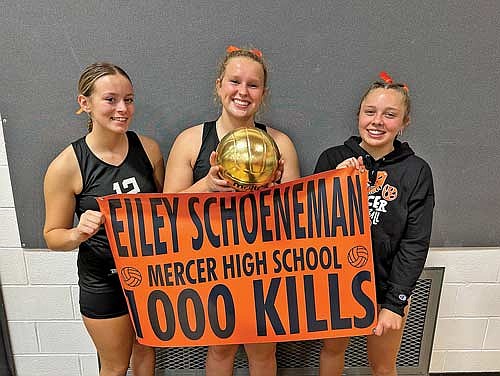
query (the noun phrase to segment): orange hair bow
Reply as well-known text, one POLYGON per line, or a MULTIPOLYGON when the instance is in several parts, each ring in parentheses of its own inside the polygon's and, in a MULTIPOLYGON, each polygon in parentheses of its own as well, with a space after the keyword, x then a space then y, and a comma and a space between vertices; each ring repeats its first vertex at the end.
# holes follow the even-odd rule
MULTIPOLYGON (((226 52, 229 54, 236 51, 240 51, 244 50, 240 48, 233 45, 231 45, 226 48, 226 52)), ((263 55, 261 51, 258 49, 254 49, 256 48, 249 50, 248 51, 256 56, 261 59, 262 59, 263 55)))
POLYGON ((383 82, 389 85, 396 85, 401 87, 407 92, 410 90, 406 84, 394 84, 394 82, 392 78, 387 72, 383 71, 382 70, 379 74, 380 80, 381 78, 383 82))
POLYGON ((393 79, 392 78, 387 72, 383 71, 382 70, 379 74, 379 76, 382 80, 383 81, 387 84, 391 84, 393 83, 393 79))

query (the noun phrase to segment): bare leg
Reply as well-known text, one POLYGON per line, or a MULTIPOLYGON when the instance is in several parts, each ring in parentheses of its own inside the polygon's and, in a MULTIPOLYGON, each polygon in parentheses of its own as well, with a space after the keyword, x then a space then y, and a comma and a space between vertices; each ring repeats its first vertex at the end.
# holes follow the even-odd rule
POLYGON ((251 376, 275 376, 277 372, 277 366, 275 354, 276 350, 276 343, 262 343, 260 344, 245 344, 245 350, 247 354, 249 366, 249 372, 251 376))
POLYGON ((367 337, 367 346, 368 358, 373 375, 380 376, 397 376, 396 362, 401 343, 404 328, 409 308, 408 305, 405 310, 405 316, 400 330, 390 330, 386 332, 381 336, 371 335, 367 337))
POLYGON ((134 341, 131 359, 131 367, 133 371, 133 376, 154 376, 155 368, 155 353, 154 348, 146 346, 140 344, 136 341, 134 341))
POLYGON ((100 376, 125 376, 128 368, 134 340, 134 333, 129 316, 126 315, 115 318, 105 319, 93 319, 83 316, 83 321, 93 341, 98 353, 101 366, 100 376))
POLYGON ((350 337, 340 337, 338 338, 325 339, 323 342, 323 346, 320 353, 320 365, 319 376, 341 376, 343 372, 344 368, 344 360, 345 352, 349 344, 350 337))
POLYGON ((238 349, 239 345, 218 345, 216 346, 209 346, 208 349, 206 364, 206 376, 229 376, 233 375, 233 366, 235 355, 238 349))

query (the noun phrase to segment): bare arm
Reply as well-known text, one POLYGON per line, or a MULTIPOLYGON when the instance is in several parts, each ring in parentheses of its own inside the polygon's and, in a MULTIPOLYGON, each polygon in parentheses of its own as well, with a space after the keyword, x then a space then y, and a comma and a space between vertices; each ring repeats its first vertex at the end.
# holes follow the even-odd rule
POLYGON ((71 146, 69 146, 50 164, 46 173, 44 183, 44 191, 46 215, 43 233, 48 246, 51 250, 61 250, 65 251, 77 248, 79 244, 95 234, 103 221, 103 217, 100 212, 88 210, 81 217, 77 226, 73 228, 73 221, 76 201, 75 195, 81 188, 82 182, 77 160, 75 155, 71 146))
POLYGON ((165 168, 163 156, 158 144, 156 141, 148 137, 139 135, 140 140, 149 159, 153 168, 154 177, 158 192, 162 192, 163 188, 165 172, 165 168))
POLYGON ((212 153, 210 160, 211 167, 207 175, 202 179, 193 184, 193 169, 201 146, 201 142, 203 125, 199 125, 194 127, 189 128, 181 133, 176 139, 172 147, 167 161, 164 184, 164 192, 199 192, 222 191, 234 191, 225 180, 221 179, 218 175, 219 168, 215 164, 215 153, 212 153))
POLYGON ((288 136, 282 132, 272 128, 268 127, 268 131, 271 136, 275 141, 279 148, 284 165, 283 166, 283 170, 281 176, 281 182, 287 182, 296 179, 300 177, 300 169, 299 162, 296 150, 294 144, 288 136))

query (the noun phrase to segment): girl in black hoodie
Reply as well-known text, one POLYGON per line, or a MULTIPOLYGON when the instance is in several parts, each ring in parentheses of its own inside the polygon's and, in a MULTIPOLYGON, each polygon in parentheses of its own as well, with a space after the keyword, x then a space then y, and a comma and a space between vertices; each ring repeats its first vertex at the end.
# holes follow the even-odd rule
MULTIPOLYGON (((316 164, 315 173, 337 168, 353 167, 368 170, 370 183, 368 198, 374 258, 377 299, 379 305, 378 322, 373 335, 367 337, 368 358, 373 375, 396 375, 396 360, 400 345, 410 296, 423 269, 428 251, 431 231, 434 202, 433 180, 429 165, 422 159, 416 156, 408 144, 396 140, 410 122, 410 100, 407 86, 395 83, 384 71, 380 73, 382 81, 373 83, 361 99, 358 114, 358 128, 360 137, 353 136, 342 145, 327 149, 320 156, 316 164)), ((344 367, 344 354, 349 342, 349 337, 326 339, 320 355, 320 376, 341 375, 344 367)))

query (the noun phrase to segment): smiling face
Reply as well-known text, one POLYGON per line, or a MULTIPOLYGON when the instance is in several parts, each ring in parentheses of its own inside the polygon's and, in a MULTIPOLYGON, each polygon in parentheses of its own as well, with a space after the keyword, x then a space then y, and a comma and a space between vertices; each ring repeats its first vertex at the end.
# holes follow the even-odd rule
POLYGON ((135 111, 133 87, 128 78, 120 74, 111 74, 100 77, 95 81, 90 96, 79 95, 79 100, 81 107, 91 116, 94 129, 98 128, 112 132, 123 133, 127 131, 135 111))
POLYGON ((407 114, 403 96, 399 91, 394 89, 377 88, 370 91, 361 103, 360 110, 358 116, 358 128, 362 141, 360 146, 372 155, 376 159, 385 156, 393 150, 393 143, 399 131, 404 129, 409 121, 407 114))
POLYGON ((216 83, 217 94, 221 101, 223 109, 223 115, 229 117, 245 121, 253 119, 259 108, 263 100, 265 92, 265 84, 264 71, 262 65, 258 62, 247 57, 238 56, 232 58, 228 61, 223 74, 216 83))

